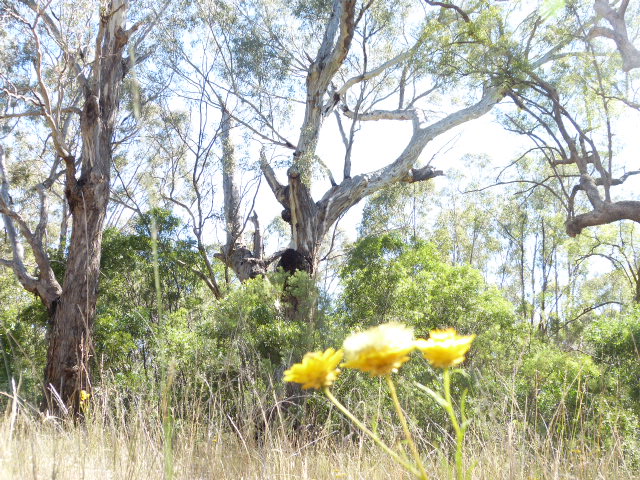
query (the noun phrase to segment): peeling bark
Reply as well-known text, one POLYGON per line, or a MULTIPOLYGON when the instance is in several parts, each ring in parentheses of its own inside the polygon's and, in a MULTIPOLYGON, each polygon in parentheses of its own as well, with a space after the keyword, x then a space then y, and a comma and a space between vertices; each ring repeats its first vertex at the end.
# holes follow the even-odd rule
POLYGON ((349 51, 355 30, 355 0, 334 0, 332 14, 324 34, 323 40, 316 57, 309 67, 306 82, 306 99, 305 114, 297 147, 294 153, 294 165, 302 171, 306 169, 305 163, 310 162, 309 156, 314 155, 323 118, 329 114, 331 110, 323 108, 323 100, 331 81, 344 61, 349 51))
POLYGON ((80 177, 76 179, 74 172, 75 159, 67 156, 67 179, 65 192, 72 220, 71 238, 62 290, 51 319, 45 378, 49 406, 56 411, 56 405, 50 393, 55 390, 61 399, 74 412, 78 411, 80 390, 91 390, 90 357, 92 353, 92 333, 97 301, 103 227, 109 198, 110 173, 112 162, 112 138, 119 105, 122 83, 125 73, 123 54, 129 33, 125 31, 126 14, 128 6, 124 0, 112 0, 106 14, 102 13, 94 70, 84 94, 84 104, 81 116, 82 155, 80 177))

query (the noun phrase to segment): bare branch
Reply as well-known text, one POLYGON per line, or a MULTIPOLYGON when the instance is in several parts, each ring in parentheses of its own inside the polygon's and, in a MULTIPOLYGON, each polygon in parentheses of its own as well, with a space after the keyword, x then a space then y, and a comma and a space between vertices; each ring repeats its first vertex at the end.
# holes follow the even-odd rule
POLYGON ((385 62, 378 67, 374 69, 357 76, 352 77, 346 81, 342 87, 335 92, 340 98, 344 98, 344 96, 351 87, 358 83, 370 80, 370 79, 374 78, 394 66, 401 63, 411 57, 419 43, 410 49, 385 62))
POLYGON ((451 9, 461 16, 466 23, 470 23, 471 21, 470 17, 464 10, 457 6, 449 3, 437 1, 424 0, 426 4, 433 6, 439 6, 445 9, 451 9))
POLYGON ((443 173, 428 167, 412 170, 413 166, 428 143, 441 134, 448 131, 461 124, 479 117, 493 108, 504 96, 503 89, 495 87, 485 89, 481 99, 475 104, 457 111, 430 125, 420 127, 417 117, 413 122, 414 132, 404 150, 396 160, 387 166, 375 171, 344 180, 340 185, 329 190, 318 203, 320 210, 326 209, 322 215, 321 231, 326 231, 337 219, 342 213, 365 197, 377 191, 386 186, 399 181, 418 181, 423 176, 425 180, 443 173))
POLYGON ((263 149, 260 153, 260 167, 266 179, 268 184, 275 196, 278 201, 286 208, 288 208, 288 200, 285 193, 285 188, 277 179, 275 173, 272 168, 269 164, 267 160, 263 149))
POLYGON ((568 236, 574 237, 582 232, 584 228, 612 223, 621 220, 629 220, 640 223, 640 201, 621 201, 610 203, 604 202, 596 209, 592 211, 569 217, 565 223, 568 236))
MULTIPOLYGON (((50 309, 56 302, 62 290, 56 279, 50 266, 49 260, 39 237, 31 232, 25 220, 12 208, 5 162, 4 148, 0 145, 0 210, 9 242, 13 253, 13 260, 4 262, 5 266, 11 266, 18 279, 25 289, 41 297, 46 307, 50 309), (24 261, 24 249, 18 237, 14 222, 18 225, 20 232, 30 245, 37 263, 41 270, 40 279, 28 273, 24 261)), ((43 222, 46 226, 46 207, 43 194, 41 191, 41 217, 36 233, 42 236, 43 222)))
POLYGON ((355 113, 349 110, 347 106, 343 104, 342 109, 343 114, 348 118, 352 119, 356 119, 360 121, 398 120, 402 120, 404 121, 416 119, 416 112, 413 110, 397 109, 399 110, 374 110, 361 113, 355 113))
POLYGON ((612 29, 601 27, 594 27, 589 33, 590 38, 599 36, 611 39, 615 42, 623 61, 623 71, 627 72, 635 68, 640 67, 640 51, 630 41, 624 16, 629 2, 623 1, 618 10, 615 10, 607 0, 595 0, 594 5, 594 9, 598 15, 606 19, 612 29))
POLYGON ((12 261, 6 259, 0 258, 0 265, 1 265, 8 268, 14 269, 15 267, 15 263, 12 261))
POLYGON ((606 301, 584 308, 583 311, 571 319, 563 323, 562 326, 564 328, 573 323, 581 318, 585 315, 599 308, 609 305, 616 305, 623 306, 622 302, 614 301, 606 301))
MULTIPOLYGON (((0 114, 0 119, 5 119, 26 117, 41 116, 47 115, 43 110, 29 110, 21 112, 0 114)), ((68 113, 81 114, 81 110, 76 107, 69 107, 60 109, 60 113, 68 113)))

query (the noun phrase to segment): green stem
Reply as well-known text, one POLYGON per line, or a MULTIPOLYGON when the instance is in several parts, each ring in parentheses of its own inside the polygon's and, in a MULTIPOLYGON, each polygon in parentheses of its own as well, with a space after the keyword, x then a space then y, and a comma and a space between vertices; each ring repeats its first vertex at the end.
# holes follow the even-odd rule
POLYGON ((453 427, 456 433, 456 453, 455 457, 456 467, 456 474, 457 480, 464 480, 463 461, 463 453, 464 431, 460 426, 454 411, 451 397, 450 388, 451 380, 449 368, 445 368, 443 374, 443 383, 445 398, 447 405, 446 409, 449 415, 453 427))
POLYGON ((390 393, 404 431, 405 436, 421 474, 421 479, 428 480, 428 477, 423 465, 418 451, 412 436, 408 427, 408 425, 397 396, 396 389, 390 374, 385 377, 389 387, 390 393))
POLYGON ((366 434, 388 454, 396 461, 417 477, 421 478, 420 473, 416 470, 414 466, 409 463, 396 452, 389 447, 374 433, 370 430, 360 421, 343 405, 334 397, 328 387, 326 387, 322 390, 329 400, 354 424, 362 431, 366 434))

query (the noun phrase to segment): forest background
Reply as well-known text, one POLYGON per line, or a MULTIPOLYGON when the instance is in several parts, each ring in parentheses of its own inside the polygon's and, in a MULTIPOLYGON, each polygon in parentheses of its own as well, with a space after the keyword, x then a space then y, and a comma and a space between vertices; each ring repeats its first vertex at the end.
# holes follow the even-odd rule
MULTIPOLYGON (((168 1, 164 2, 0 0, 0 210, 5 228, 0 243, 0 405, 6 413, 0 424, 0 477, 100 475, 127 478, 281 478, 402 478, 319 397, 281 382, 283 371, 309 351, 339 346, 349 332, 392 321, 410 325, 419 336, 449 326, 478 337, 454 389, 458 399, 464 390, 474 420, 468 442, 474 478, 635 478, 640 464, 640 267, 638 175, 638 3, 630 1, 355 1, 168 1)), ((414 380, 434 386, 438 376, 424 364, 398 372, 401 398, 432 470, 447 475, 453 439, 438 406, 409 389, 414 380)), ((400 438, 378 380, 346 372, 334 392, 388 439, 400 438)))

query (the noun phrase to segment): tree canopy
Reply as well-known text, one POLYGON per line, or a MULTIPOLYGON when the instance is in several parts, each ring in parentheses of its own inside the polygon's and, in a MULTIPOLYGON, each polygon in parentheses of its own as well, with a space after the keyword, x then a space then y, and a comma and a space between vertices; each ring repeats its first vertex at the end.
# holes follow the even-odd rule
MULTIPOLYGON (((619 242, 607 234, 590 236, 598 244, 568 243, 561 230, 572 237, 592 228, 622 221, 640 222, 640 202, 631 184, 639 171, 627 146, 633 142, 626 120, 638 117, 638 4, 627 1, 493 1, 486 0, 381 2, 373 0, 218 0, 147 2, 107 1, 100 5, 62 0, 0 0, 0 206, 5 234, 0 245, 0 265, 11 270, 23 288, 38 297, 46 311, 49 347, 44 387, 50 407, 60 404, 79 410, 79 391, 90 389, 93 326, 98 312, 101 269, 128 262, 146 280, 144 302, 151 302, 150 282, 170 296, 170 309, 179 310, 182 297, 202 285, 220 302, 239 284, 261 278, 278 266, 293 276, 283 284, 284 317, 295 322, 309 312, 291 288, 299 270, 328 286, 341 270, 344 283, 306 298, 329 303, 343 287, 348 299, 356 285, 386 286, 404 299, 430 283, 417 272, 412 284, 390 274, 431 261, 437 250, 457 266, 435 268, 445 276, 464 276, 462 263, 472 264, 507 290, 521 317, 555 331, 596 309, 624 303, 629 290, 638 300, 638 270, 631 227, 620 227, 619 242), (465 168, 473 201, 462 199, 453 186, 440 198, 434 185, 450 171, 445 143, 479 117, 496 118, 506 131, 522 136, 521 149, 506 165, 472 155, 479 146, 469 145, 465 168), (391 263, 392 250, 375 255, 352 276, 340 265, 341 249, 349 249, 339 223, 360 201, 367 201, 360 233, 401 250, 391 263), (621 271, 619 297, 611 299, 596 285, 587 305, 575 300, 575 292, 594 280, 579 264, 598 255, 621 271), (417 253, 411 254, 385 233, 396 228, 417 253), (288 246, 275 248, 269 231, 284 232, 288 246), (433 247, 420 244, 420 235, 431 237, 433 247), (503 188, 492 198, 487 188, 503 188), (278 205, 266 214, 261 205, 278 205)), ((469 272, 467 289, 482 297, 481 277, 469 272)), ((466 290, 441 301, 461 306, 466 290)), ((368 243, 363 238, 349 258, 354 262, 368 243)), ((370 307, 364 317, 383 313, 370 307)))

